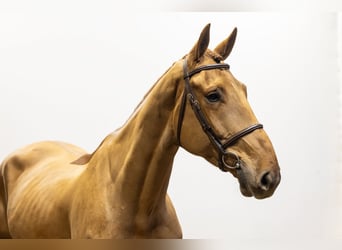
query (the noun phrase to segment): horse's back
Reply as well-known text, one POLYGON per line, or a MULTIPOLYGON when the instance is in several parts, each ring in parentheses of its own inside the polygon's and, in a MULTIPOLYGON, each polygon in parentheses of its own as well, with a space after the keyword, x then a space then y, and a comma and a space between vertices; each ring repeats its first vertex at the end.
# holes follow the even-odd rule
MULTIPOLYGON (((69 237, 68 220, 68 206, 72 185, 77 178, 84 170, 85 166, 70 164, 81 156, 85 154, 83 150, 75 146, 65 143, 48 141, 36 143, 15 151, 4 160, 0 167, 1 177, 3 184, 0 188, 0 221, 4 218, 8 223, 9 231, 16 237, 23 237, 27 238, 34 237, 69 237), (45 229, 41 232, 34 229, 39 228, 45 229), (50 219, 55 217, 55 221, 50 219)), ((0 226, 0 236, 3 229, 0 226)))
MULTIPOLYGON (((85 151, 73 145, 60 142, 46 141, 32 144, 15 151, 6 158, 1 165, 1 171, 4 177, 7 194, 12 193, 13 187, 24 173, 34 178, 34 173, 38 174, 48 168, 53 168, 63 170, 70 167, 70 169, 65 170, 73 170, 70 163, 86 153, 85 151)), ((69 171, 66 171, 67 176, 69 171)))

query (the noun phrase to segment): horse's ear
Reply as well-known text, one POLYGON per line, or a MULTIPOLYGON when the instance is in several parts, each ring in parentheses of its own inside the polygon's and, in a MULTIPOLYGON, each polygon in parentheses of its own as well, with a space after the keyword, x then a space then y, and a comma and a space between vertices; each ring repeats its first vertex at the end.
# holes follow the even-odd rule
POLYGON ((236 39, 237 33, 237 28, 235 27, 231 34, 228 37, 228 38, 223 41, 216 47, 214 51, 222 57, 224 61, 227 57, 228 57, 232 50, 236 39))
POLYGON ((192 49, 189 54, 189 62, 190 64, 199 62, 201 58, 204 54, 208 47, 210 38, 210 24, 207 24, 202 31, 199 38, 197 42, 192 49))

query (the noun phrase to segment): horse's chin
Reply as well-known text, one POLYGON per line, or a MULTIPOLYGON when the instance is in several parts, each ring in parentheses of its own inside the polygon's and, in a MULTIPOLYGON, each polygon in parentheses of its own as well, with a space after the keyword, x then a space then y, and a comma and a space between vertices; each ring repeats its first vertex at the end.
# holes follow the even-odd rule
POLYGON ((240 191, 243 196, 248 197, 252 197, 254 196, 252 192, 247 188, 244 186, 243 187, 240 183, 240 191))

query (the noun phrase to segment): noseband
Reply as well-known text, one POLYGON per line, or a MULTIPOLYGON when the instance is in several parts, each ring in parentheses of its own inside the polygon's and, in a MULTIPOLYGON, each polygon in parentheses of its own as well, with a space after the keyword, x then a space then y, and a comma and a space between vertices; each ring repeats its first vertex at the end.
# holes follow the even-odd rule
POLYGON ((190 78, 194 75, 202 71, 216 69, 229 69, 229 65, 220 63, 201 66, 189 72, 188 73, 187 60, 184 58, 183 69, 185 84, 185 88, 183 94, 179 115, 177 131, 177 136, 178 144, 181 145, 180 139, 182 126, 183 121, 186 107, 186 100, 188 99, 193 110, 203 130, 218 153, 218 166, 222 171, 226 172, 230 169, 237 169, 241 168, 241 161, 240 157, 235 154, 231 152, 227 151, 227 148, 235 144, 238 140, 247 135, 258 129, 264 128, 262 124, 255 124, 248 127, 238 132, 232 136, 223 140, 226 142, 222 143, 221 141, 210 125, 205 115, 201 109, 200 104, 195 95, 190 85, 190 78))

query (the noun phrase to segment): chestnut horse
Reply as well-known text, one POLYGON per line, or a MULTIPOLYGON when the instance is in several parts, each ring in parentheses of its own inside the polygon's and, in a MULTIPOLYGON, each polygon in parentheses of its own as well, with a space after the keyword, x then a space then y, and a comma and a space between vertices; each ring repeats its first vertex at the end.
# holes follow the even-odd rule
POLYGON ((182 238, 182 231, 175 210, 167 193, 173 162, 177 150, 181 146, 191 153, 202 157, 220 169, 229 172, 238 179, 242 195, 260 199, 272 196, 280 181, 280 171, 273 147, 261 124, 259 124, 247 100, 246 87, 233 76, 229 69, 229 65, 223 62, 229 55, 233 47, 237 32, 236 27, 231 34, 213 50, 208 50, 210 25, 208 24, 203 30, 194 46, 186 56, 173 64, 151 89, 124 126, 107 136, 92 155, 73 145, 60 142, 48 141, 36 143, 15 151, 2 162, 0 169, 0 236, 11 238, 182 238))

